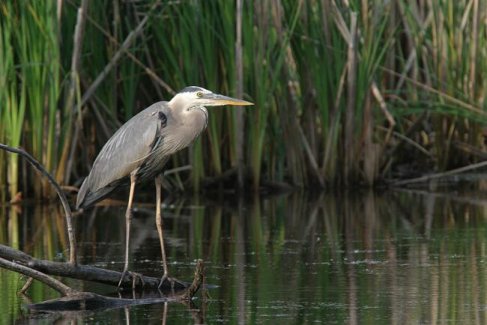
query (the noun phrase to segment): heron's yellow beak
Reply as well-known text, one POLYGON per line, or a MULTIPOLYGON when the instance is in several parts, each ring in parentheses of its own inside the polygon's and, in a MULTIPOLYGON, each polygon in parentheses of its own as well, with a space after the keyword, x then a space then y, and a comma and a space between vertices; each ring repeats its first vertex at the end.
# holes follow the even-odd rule
POLYGON ((204 94, 203 98, 207 100, 206 106, 220 106, 224 105, 241 106, 245 106, 254 105, 253 103, 243 100, 217 94, 204 94))

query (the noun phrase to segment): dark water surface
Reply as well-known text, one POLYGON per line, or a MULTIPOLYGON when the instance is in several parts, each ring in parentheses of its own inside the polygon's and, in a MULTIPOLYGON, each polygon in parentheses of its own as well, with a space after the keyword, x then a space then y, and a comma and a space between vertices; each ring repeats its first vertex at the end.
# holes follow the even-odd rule
MULTIPOLYGON (((24 282, 16 274, 0 270, 0 315, 2 324, 19 323, 50 323, 61 320, 73 320, 78 323, 175 324, 207 323, 242 324, 430 324, 443 323, 482 324, 487 322, 487 246, 486 193, 478 189, 474 191, 452 192, 389 191, 378 195, 370 192, 346 196, 322 195, 312 199, 299 193, 270 199, 255 199, 251 202, 232 202, 218 203, 194 199, 180 202, 168 202, 164 212, 166 245, 172 276, 191 281, 196 259, 205 260, 207 283, 218 286, 209 290, 209 300, 204 302, 200 294, 194 302, 196 310, 178 303, 148 305, 82 314, 42 314, 29 312, 24 304, 57 297, 55 292, 36 282, 27 293, 28 298, 16 294, 24 282)), ((39 258, 63 260, 67 248, 63 217, 58 206, 0 207, 0 242, 17 247, 39 258)), ((88 211, 76 219, 81 262, 121 270, 123 262, 124 206, 111 206, 88 211)), ((135 213, 132 231, 131 269, 145 274, 158 276, 162 273, 157 234, 154 222, 154 206, 140 204, 135 213)), ((109 295, 116 293, 110 287, 67 280, 68 285, 109 295)))

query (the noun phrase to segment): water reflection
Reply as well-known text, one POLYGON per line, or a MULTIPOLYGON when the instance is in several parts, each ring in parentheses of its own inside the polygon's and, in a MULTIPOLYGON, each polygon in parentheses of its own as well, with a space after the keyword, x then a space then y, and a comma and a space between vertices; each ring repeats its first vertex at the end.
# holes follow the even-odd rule
MULTIPOLYGON (((168 201, 164 212, 168 257, 172 274, 181 279, 191 279, 196 259, 205 259, 208 283, 218 287, 209 290, 209 300, 197 299, 191 308, 177 304, 142 306, 78 316, 77 320, 102 322, 113 321, 143 323, 149 321, 173 323, 222 322, 239 324, 290 323, 408 324, 453 322, 474 324, 487 322, 486 267, 487 224, 484 211, 486 204, 479 191, 472 193, 433 193, 413 191, 390 191, 379 195, 371 192, 352 195, 323 195, 311 197, 297 194, 271 199, 255 198, 249 201, 203 202, 199 199, 168 201)), ((24 206, 20 208, 0 207, 0 242, 14 245, 39 258, 54 259, 65 258, 67 246, 62 212, 58 206, 24 206)), ((121 270, 123 265, 124 206, 96 207, 76 219, 81 262, 121 270)), ((131 270, 157 276, 162 274, 157 233, 154 222, 154 207, 142 203, 137 206, 133 223, 131 270)), ((0 313, 8 316, 8 322, 36 317, 21 308, 23 301, 15 293, 23 284, 14 273, 0 271, 0 294, 8 304, 0 305, 0 313)), ((55 297, 55 293, 37 283, 28 292, 33 302, 55 297)), ((73 280, 68 283, 82 290, 90 290, 106 294, 115 294, 112 288, 90 283, 83 284, 73 280)))

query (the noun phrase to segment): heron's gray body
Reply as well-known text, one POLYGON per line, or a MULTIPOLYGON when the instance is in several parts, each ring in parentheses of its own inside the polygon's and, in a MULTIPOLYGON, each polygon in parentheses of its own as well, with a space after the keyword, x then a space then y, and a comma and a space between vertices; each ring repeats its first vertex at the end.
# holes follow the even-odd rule
POLYGON ((129 183, 130 174, 135 171, 138 180, 142 181, 155 178, 161 172, 170 155, 190 145, 206 127, 208 118, 206 108, 197 105, 190 110, 176 110, 171 108, 168 102, 156 102, 133 117, 120 128, 116 132, 103 147, 95 161, 89 175, 83 183, 78 194, 76 208, 82 208, 87 207, 106 197, 116 188, 129 183))
POLYGON ((162 177, 161 173, 170 155, 190 145, 206 127, 208 122, 208 112, 205 106, 240 105, 251 105, 253 103, 217 94, 200 87, 191 86, 185 88, 177 94, 168 102, 159 102, 152 105, 133 117, 120 128, 107 142, 98 155, 88 176, 84 181, 78 193, 76 206, 78 209, 90 206, 108 195, 116 188, 125 183, 130 183, 129 197, 125 216, 126 226, 125 258, 123 270, 119 286, 128 270, 130 227, 132 216, 132 208, 135 186, 137 182, 154 178, 156 191, 156 224, 160 242, 164 273, 161 279, 161 285, 168 277, 168 271, 164 243, 161 210, 161 197, 162 177))

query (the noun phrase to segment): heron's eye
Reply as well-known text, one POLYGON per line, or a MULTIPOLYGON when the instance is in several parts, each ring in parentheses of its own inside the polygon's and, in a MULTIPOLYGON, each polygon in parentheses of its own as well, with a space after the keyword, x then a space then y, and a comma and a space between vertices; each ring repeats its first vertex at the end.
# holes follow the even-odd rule
POLYGON ((197 91, 196 96, 199 98, 203 97, 203 93, 202 92, 198 92, 197 91))

